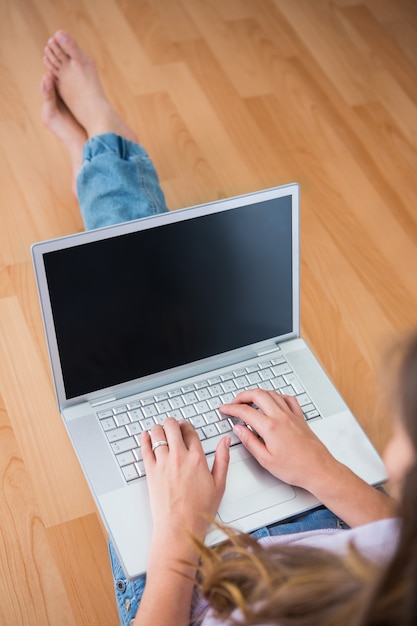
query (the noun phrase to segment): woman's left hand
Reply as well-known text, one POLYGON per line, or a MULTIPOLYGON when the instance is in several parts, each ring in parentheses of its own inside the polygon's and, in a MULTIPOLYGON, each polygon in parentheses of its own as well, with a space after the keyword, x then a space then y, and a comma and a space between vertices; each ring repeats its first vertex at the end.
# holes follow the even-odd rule
POLYGON ((184 422, 178 422, 173 418, 168 418, 163 426, 155 425, 150 433, 144 432, 141 439, 142 452, 147 476, 151 508, 154 522, 154 530, 160 528, 163 533, 168 525, 188 530, 203 539, 210 520, 214 518, 224 492, 229 461, 229 451, 230 437, 224 437, 217 446, 213 467, 210 471, 198 436, 191 424, 184 422), (161 444, 152 451, 152 443, 166 441, 167 445, 161 444))

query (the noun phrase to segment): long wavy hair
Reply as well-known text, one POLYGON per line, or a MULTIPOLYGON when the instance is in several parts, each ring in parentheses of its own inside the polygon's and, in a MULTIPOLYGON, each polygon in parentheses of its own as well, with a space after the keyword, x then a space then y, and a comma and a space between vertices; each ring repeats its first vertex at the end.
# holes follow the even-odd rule
MULTIPOLYGON (((352 546, 344 557, 319 549, 291 546, 275 546, 263 547, 248 535, 227 530, 228 540, 211 550, 200 543, 201 565, 198 575, 200 592, 207 600, 217 618, 241 625, 276 624, 283 626, 415 626, 417 622, 417 462, 415 462, 405 480, 398 512, 402 519, 399 543, 395 554, 387 565, 381 566, 366 559, 352 546), (233 622, 232 614, 235 609, 240 609, 239 622, 233 622)), ((417 457, 417 332, 389 355, 396 364, 394 400, 417 457)))

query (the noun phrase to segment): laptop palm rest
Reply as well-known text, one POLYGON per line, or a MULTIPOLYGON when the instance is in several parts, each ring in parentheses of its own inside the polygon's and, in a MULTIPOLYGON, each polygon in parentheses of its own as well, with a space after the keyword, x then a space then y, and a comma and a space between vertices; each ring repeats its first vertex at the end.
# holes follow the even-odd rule
POLYGON ((294 489, 273 476, 263 468, 258 463, 243 446, 231 449, 231 459, 227 476, 226 490, 218 511, 218 515, 223 523, 232 523, 251 514, 255 511, 260 511, 280 504, 294 498, 296 494, 294 489))

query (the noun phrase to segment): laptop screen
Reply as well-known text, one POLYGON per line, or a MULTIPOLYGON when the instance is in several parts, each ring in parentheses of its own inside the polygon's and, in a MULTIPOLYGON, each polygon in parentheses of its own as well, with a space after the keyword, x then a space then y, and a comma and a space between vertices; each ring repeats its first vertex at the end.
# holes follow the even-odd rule
POLYGON ((184 220, 45 253, 44 261, 66 394, 69 399, 193 362, 292 332, 292 224, 291 195, 184 220))

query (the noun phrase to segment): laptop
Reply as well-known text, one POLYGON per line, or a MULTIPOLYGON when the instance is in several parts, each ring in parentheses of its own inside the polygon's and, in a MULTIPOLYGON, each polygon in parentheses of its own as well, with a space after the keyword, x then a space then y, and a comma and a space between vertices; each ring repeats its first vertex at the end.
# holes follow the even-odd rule
MULTIPOLYGON (((219 413, 220 403, 229 401, 242 389, 258 386, 297 396, 309 425, 336 457, 371 485, 387 479, 380 457, 300 335, 299 186, 291 184, 34 244, 32 253, 58 405, 62 418, 127 577, 131 580, 145 572, 152 528, 145 471, 139 446, 140 432, 168 418, 189 419, 199 434, 210 466, 218 439, 232 434, 231 458, 225 494, 218 511, 218 520, 246 532, 302 513, 320 504, 310 493, 281 482, 263 470, 233 434, 231 420, 219 413)), ((221 540, 223 535, 214 526, 206 536, 209 546, 221 540)))

